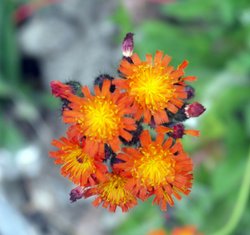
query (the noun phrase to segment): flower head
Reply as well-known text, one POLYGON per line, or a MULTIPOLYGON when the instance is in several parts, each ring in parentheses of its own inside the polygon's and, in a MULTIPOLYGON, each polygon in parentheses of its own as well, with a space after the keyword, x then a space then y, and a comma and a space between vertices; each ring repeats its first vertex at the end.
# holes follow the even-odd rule
POLYGON ((124 95, 117 90, 112 93, 110 91, 111 82, 108 80, 104 80, 101 90, 99 86, 95 86, 95 95, 92 95, 87 87, 83 87, 82 90, 84 97, 79 97, 74 95, 70 95, 66 98, 71 102, 70 105, 71 110, 67 110, 63 112, 63 118, 64 122, 74 124, 71 129, 72 133, 78 133, 86 138, 86 145, 92 152, 104 152, 104 145, 107 144, 111 147, 113 151, 118 151, 120 148, 120 142, 119 135, 128 141, 133 137, 128 131, 133 130, 136 128, 134 120, 129 115, 133 114, 133 110, 130 106, 130 104, 124 95))
POLYGON ((133 63, 129 63, 126 59, 122 59, 119 69, 125 79, 116 79, 115 84, 122 89, 126 89, 129 96, 136 106, 138 110, 135 117, 138 121, 143 115, 145 123, 150 123, 152 116, 157 124, 168 122, 168 117, 165 111, 166 109, 173 113, 177 112, 184 102, 183 100, 187 98, 187 93, 185 89, 185 80, 193 80, 194 77, 181 78, 184 74, 184 68, 188 65, 185 60, 175 71, 172 66, 168 66, 171 59, 168 55, 163 56, 163 51, 157 51, 154 60, 151 54, 146 55, 146 61, 141 61, 137 54, 133 54, 131 58, 133 63))
POLYGON ((188 226, 182 227, 177 227, 173 229, 171 234, 174 235, 202 235, 202 234, 198 232, 195 226, 189 225, 188 226))
POLYGON ((70 136, 69 132, 67 137, 62 137, 58 140, 53 140, 51 144, 58 148, 58 151, 50 151, 50 156, 55 159, 55 164, 62 164, 61 171, 62 175, 69 178, 72 182, 83 187, 96 184, 97 179, 102 177, 103 174, 107 172, 107 168, 102 162, 102 156, 97 154, 93 155, 87 150, 84 139, 80 142, 78 138, 70 136))
POLYGON ((167 234, 164 229, 158 229, 150 231, 147 235, 167 235, 167 234))
POLYGON ((162 210, 167 210, 167 203, 173 207, 174 203, 172 196, 174 196, 178 199, 181 199, 180 193, 188 195, 192 186, 192 178, 193 180, 192 171, 193 166, 191 160, 183 150, 180 142, 173 144, 173 138, 168 138, 164 143, 164 135, 159 134, 154 142, 152 141, 148 131, 144 131, 140 137, 141 145, 140 149, 126 148, 123 149, 124 153, 118 154, 118 158, 125 161, 124 163, 120 163, 117 167, 131 173, 132 177, 128 182, 127 186, 132 191, 140 198, 144 200, 150 195, 155 194, 154 202, 160 206, 162 210))
POLYGON ((121 208, 123 212, 125 212, 129 209, 137 205, 137 201, 135 197, 130 191, 125 188, 127 178, 122 176, 121 174, 118 174, 115 172, 111 173, 106 174, 106 179, 101 182, 97 185, 91 188, 87 189, 85 193, 84 192, 85 197, 89 197, 94 195, 97 196, 93 203, 94 206, 99 206, 101 203, 104 208, 108 208, 110 212, 115 212, 116 208, 119 207, 121 208))

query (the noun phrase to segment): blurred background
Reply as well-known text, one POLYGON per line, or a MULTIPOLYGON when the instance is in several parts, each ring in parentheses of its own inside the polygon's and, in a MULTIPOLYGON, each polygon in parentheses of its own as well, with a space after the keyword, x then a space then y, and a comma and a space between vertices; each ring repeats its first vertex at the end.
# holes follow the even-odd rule
POLYGON ((246 200, 250 184, 243 185, 245 195, 238 199, 244 177, 250 143, 250 2, 246 0, 121 0, 0 0, 0 235, 147 235, 150 231, 160 228, 170 232, 174 227, 192 225, 205 234, 212 234, 226 226, 233 227, 230 232, 225 232, 220 234, 250 235, 250 200, 246 200), (69 203, 69 192, 75 186, 60 175, 59 169, 47 155, 52 148, 50 142, 64 133, 65 127, 60 120, 60 102, 51 95, 49 83, 53 80, 67 81, 78 80, 83 84, 91 85, 96 77, 101 73, 108 73, 114 76, 121 57, 121 42, 127 32, 135 32, 135 51, 142 57, 159 49, 173 57, 172 63, 175 67, 186 58, 190 63, 186 71, 187 75, 196 75, 199 79, 194 85, 197 94, 194 100, 203 104, 208 109, 202 117, 186 122, 187 126, 201 130, 200 138, 186 136, 183 141, 195 164, 195 176, 193 190, 189 197, 177 202, 175 207, 164 213, 150 202, 142 203, 125 215, 118 210, 114 215, 101 208, 94 208, 91 204, 91 200, 81 200, 75 203, 69 203), (232 215, 237 218, 230 220, 232 215))

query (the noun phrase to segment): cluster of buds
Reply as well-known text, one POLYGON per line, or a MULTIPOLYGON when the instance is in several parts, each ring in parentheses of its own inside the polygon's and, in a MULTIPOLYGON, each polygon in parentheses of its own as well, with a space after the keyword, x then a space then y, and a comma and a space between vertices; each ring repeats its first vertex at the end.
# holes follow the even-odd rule
POLYGON ((188 195, 191 191, 193 176, 193 167, 192 160, 184 150, 181 141, 185 134, 196 136, 200 135, 197 130, 186 130, 183 122, 187 119, 200 116, 206 109, 198 102, 190 103, 190 99, 194 97, 195 89, 186 83, 196 80, 195 76, 184 76, 184 69, 189 64, 186 60, 175 69, 168 63, 172 60, 168 55, 164 55, 162 51, 157 51, 154 57, 150 54, 146 54, 146 60, 142 61, 134 51, 133 33, 128 33, 122 44, 123 55, 118 69, 119 77, 115 78, 107 74, 102 74, 95 79, 92 93, 87 86, 82 86, 79 82, 73 81, 65 83, 58 81, 51 82, 52 94, 62 100, 62 114, 63 122, 69 125, 66 135, 58 140, 53 140, 51 144, 58 149, 50 152, 50 156, 55 159, 55 164, 61 164, 61 174, 73 182, 77 186, 70 192, 70 200, 73 202, 79 199, 94 196, 93 206, 101 205, 113 213, 119 206, 124 213, 137 204, 138 199, 144 201, 150 197, 154 196, 153 203, 159 205, 162 210, 167 210, 167 205, 174 206, 173 197, 181 199, 182 195, 188 195))

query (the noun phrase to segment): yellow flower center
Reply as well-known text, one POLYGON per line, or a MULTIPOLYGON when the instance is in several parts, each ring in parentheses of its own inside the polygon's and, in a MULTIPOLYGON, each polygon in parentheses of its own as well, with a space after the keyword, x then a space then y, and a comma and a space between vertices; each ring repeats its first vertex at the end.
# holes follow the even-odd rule
POLYGON ((175 90, 172 82, 170 78, 168 73, 165 72, 165 68, 162 66, 157 64, 153 66, 145 63, 146 64, 142 63, 134 68, 133 74, 128 77, 130 81, 129 84, 130 88, 129 91, 130 95, 134 97, 138 104, 152 111, 158 111, 164 109, 169 100, 171 99, 175 90))
POLYGON ((72 149, 73 148, 66 150, 66 156, 65 158, 69 159, 68 161, 69 163, 71 159, 72 166, 74 165, 75 167, 80 168, 85 171, 90 170, 94 172, 95 168, 93 166, 93 157, 91 157, 87 154, 80 148, 72 149))
POLYGON ((89 101, 89 104, 84 106, 83 109, 83 120, 81 120, 82 123, 86 129, 85 135, 91 139, 101 140, 100 141, 110 140, 114 137, 113 136, 117 135, 119 126, 121 119, 118 114, 119 110, 116 104, 114 104, 111 100, 107 100, 106 98, 101 96, 97 96, 92 100, 89 101))
POLYGON ((101 194, 100 194, 103 200, 107 201, 115 205, 123 205, 132 200, 133 200, 134 197, 133 196, 130 192, 125 189, 125 181, 121 176, 117 175, 111 175, 109 181, 105 182, 104 183, 99 185, 99 186, 101 190, 101 194))
POLYGON ((136 168, 136 177, 141 180, 144 185, 149 186, 157 186, 162 184, 166 184, 166 178, 169 182, 174 180, 175 170, 175 161, 172 156, 172 154, 168 151, 164 151, 160 145, 154 146, 155 145, 151 145, 146 149, 141 149, 142 157, 140 160, 135 162, 136 168))

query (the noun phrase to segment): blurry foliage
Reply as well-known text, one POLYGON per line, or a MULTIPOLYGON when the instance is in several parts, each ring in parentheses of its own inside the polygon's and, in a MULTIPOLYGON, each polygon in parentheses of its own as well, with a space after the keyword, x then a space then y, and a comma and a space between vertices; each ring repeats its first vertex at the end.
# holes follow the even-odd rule
POLYGON ((119 227, 115 230, 114 230, 112 234, 117 235, 130 235, 141 234, 145 234, 153 227, 161 227, 163 226, 165 221, 164 214, 160 214, 158 213, 158 209, 154 206, 152 204, 152 200, 139 204, 141 205, 132 210, 127 216, 125 222, 119 227))
POLYGON ((14 17, 14 12, 21 4, 31 2, 27 0, 2 0, 0 3, 0 148, 5 147, 10 150, 14 151, 18 148, 22 147, 27 140, 27 135, 30 133, 23 133, 18 123, 27 123, 31 126, 36 126, 35 122, 41 118, 41 108, 55 108, 55 100, 50 95, 42 90, 37 90, 29 84, 30 79, 34 80, 34 84, 37 84, 39 78, 35 77, 28 78, 22 75, 21 61, 22 57, 18 48, 17 37, 17 27, 14 17))
MULTIPOLYGON (((180 222, 175 225, 188 224, 195 224, 206 234, 211 234, 226 224, 232 212, 240 188, 245 167, 248 150, 250 146, 250 2, 246 0, 211 0, 207 1, 193 0, 186 0, 158 6, 158 17, 145 20, 138 24, 131 25, 131 17, 122 6, 117 11, 113 19, 121 28, 119 39, 128 31, 135 32, 135 50, 140 56, 144 57, 146 53, 154 53, 158 48, 173 57, 172 64, 176 65, 186 58, 191 62, 187 70, 187 74, 197 75, 199 79, 194 85, 196 89, 196 96, 194 100, 201 101, 207 108, 206 113, 198 119, 197 129, 201 129, 201 136, 196 140, 190 137, 184 137, 185 148, 195 160, 202 163, 195 168, 194 187, 190 197, 177 203, 173 211, 175 217, 180 222)), ((250 221, 250 207, 249 203, 241 220, 233 234, 245 235, 250 233, 250 225, 245 221, 250 221)), ((142 225, 139 223, 135 224, 129 219, 117 229, 122 231, 124 227, 130 228, 127 234, 142 225)), ((141 216, 147 214, 149 206, 141 207, 141 216)), ((170 228, 167 223, 166 228, 170 228)))

